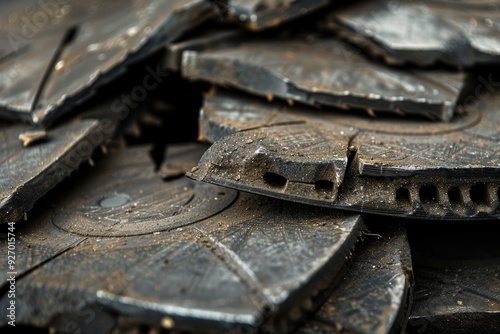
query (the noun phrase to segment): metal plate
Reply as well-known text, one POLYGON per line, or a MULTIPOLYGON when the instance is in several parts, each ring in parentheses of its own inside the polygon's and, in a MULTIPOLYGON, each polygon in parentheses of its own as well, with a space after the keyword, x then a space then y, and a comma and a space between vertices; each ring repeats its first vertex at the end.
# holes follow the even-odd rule
POLYGON ((331 38, 312 38, 312 41, 296 40, 265 40, 248 42, 229 48, 200 52, 189 51, 183 54, 182 74, 189 79, 203 80, 220 85, 235 87, 258 95, 265 96, 270 100, 276 97, 317 106, 321 105, 345 108, 362 108, 372 113, 379 111, 425 115, 433 119, 450 120, 463 85, 464 76, 459 73, 436 70, 432 71, 414 71, 390 68, 361 56, 358 52, 339 41, 331 38))
POLYGON ((389 63, 394 64, 410 63, 427 66, 440 62, 460 67, 482 64, 498 64, 500 60, 500 2, 486 0, 482 1, 468 0, 429 0, 417 1, 405 0, 401 1, 378 0, 358 2, 343 9, 337 10, 328 17, 325 26, 342 35, 366 51, 383 58, 389 63))
POLYGON ((336 287, 326 302, 313 318, 295 333, 302 334, 350 333, 357 334, 382 333, 400 333, 404 330, 410 308, 413 279, 410 249, 404 228, 400 227, 397 222, 391 222, 387 225, 380 222, 374 222, 368 227, 371 233, 365 237, 365 241, 362 246, 357 249, 349 270, 336 287))
POLYGON ((409 232, 414 262, 415 284, 415 297, 407 328, 407 333, 497 333, 500 327, 500 249, 498 245, 498 236, 500 232, 497 221, 492 221, 473 228, 469 224, 459 223, 452 226, 431 224, 413 225, 409 232))
POLYGON ((25 212, 31 209, 35 202, 78 167, 82 162, 88 159, 94 150, 113 134, 116 125, 107 119, 102 121, 96 120, 77 120, 63 124, 47 131, 47 139, 42 142, 25 147, 19 138, 20 134, 34 129, 28 126, 3 124, 0 126, 0 223, 13 222, 20 220, 25 212))
MULTIPOLYGON (((181 330, 208 331, 257 329, 262 327, 281 328, 295 319, 287 319, 289 313, 324 287, 342 270, 361 232, 362 225, 360 215, 348 215, 325 208, 313 208, 247 194, 242 195, 231 205, 237 193, 231 190, 178 178, 165 182, 155 175, 144 146, 111 154, 103 164, 97 164, 92 173, 75 178, 48 209, 32 220, 17 226, 17 250, 20 258, 17 270, 19 276, 16 282, 16 325, 49 326, 54 318, 64 314, 85 324, 89 310, 111 311, 135 318, 137 322, 181 330), (188 203, 172 203, 179 181, 196 190, 195 198, 188 203), (81 207, 81 197, 93 198, 99 205, 81 207), (163 219, 179 217, 178 224, 163 225, 163 219), (196 196, 211 204, 187 207, 196 201, 196 196), (111 219, 117 223, 108 230, 98 230, 111 219), (69 233, 59 229, 56 225, 84 235, 69 233), (226 209, 217 214, 213 211, 212 206, 226 209), (160 206, 155 203, 161 203, 165 217, 160 217, 160 206), (159 185, 155 186, 149 179, 155 177, 159 185), (88 214, 84 224, 79 218, 88 214), (142 231, 129 231, 140 226, 142 231), (198 191, 203 186, 207 191, 198 191)), ((190 156, 194 165, 205 147, 195 152, 192 147, 171 149, 167 156, 167 166, 183 166, 190 156)), ((5 309, 0 313, 2 324, 6 323, 5 309)), ((9 301, 4 293, 2 303, 9 301)), ((7 247, 2 239, 0 247, 7 247)), ((57 326, 68 325, 64 321, 57 326)))
POLYGON ((181 0, 169 1, 149 0, 145 1, 116 1, 113 6, 108 5, 96 8, 94 13, 77 22, 71 28, 66 24, 57 24, 38 33, 29 39, 23 38, 24 44, 16 48, 10 56, 0 60, 0 76, 9 78, 0 85, 0 115, 16 119, 29 120, 35 123, 47 125, 76 103, 80 102, 92 95, 98 85, 116 78, 129 65, 160 49, 167 42, 179 37, 182 33, 215 15, 215 7, 206 0, 181 0), (41 49, 46 50, 40 54, 41 49))
POLYGON ((325 6, 330 2, 327 0, 240 0, 227 0, 227 4, 222 1, 216 1, 222 8, 226 15, 227 20, 240 23, 250 30, 258 31, 277 26, 285 22, 308 14, 325 6))
POLYGON ((417 119, 406 123, 393 118, 372 120, 359 115, 347 115, 341 112, 321 112, 310 109, 266 103, 250 97, 219 92, 214 96, 208 96, 201 113, 201 137, 217 141, 208 151, 190 176, 196 179, 242 190, 288 200, 355 211, 407 217, 423 217, 433 219, 475 219, 499 216, 500 170, 500 114, 497 109, 500 102, 500 94, 493 94, 449 123, 432 123, 417 119), (241 129, 245 130, 218 140, 223 136, 241 129))

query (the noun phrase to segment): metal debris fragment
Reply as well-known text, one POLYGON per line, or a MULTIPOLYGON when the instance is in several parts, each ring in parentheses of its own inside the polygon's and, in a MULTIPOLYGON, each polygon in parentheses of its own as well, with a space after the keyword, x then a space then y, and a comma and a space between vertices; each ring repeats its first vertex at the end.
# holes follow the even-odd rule
POLYGON ((46 139, 47 139, 47 132, 44 130, 40 130, 38 131, 29 131, 21 133, 18 138, 22 141, 24 147, 27 147, 35 143, 37 143, 46 139))
POLYGON ((410 63, 427 66, 440 62, 460 67, 500 63, 500 33, 498 29, 500 22, 500 13, 498 1, 476 1, 472 0, 450 1, 425 0, 421 1, 402 0, 397 2, 386 0, 354 2, 345 8, 336 10, 329 16, 324 25, 350 40, 364 50, 392 64, 401 64, 410 63))
POLYGON ((0 181, 0 223, 13 222, 20 220, 25 212, 31 209, 34 203, 47 192, 73 171, 92 154, 93 150, 101 144, 114 132, 115 125, 94 119, 95 120, 76 120, 65 123, 48 131, 46 135, 50 136, 50 141, 42 142, 35 146, 30 146, 20 149, 18 137, 20 133, 30 132, 33 127, 22 125, 0 125, 0 169, 2 177, 0 181))
POLYGON ((338 333, 338 328, 342 328, 341 332, 357 334, 382 333, 396 333, 403 332, 410 310, 413 279, 410 249, 405 230, 396 222, 392 221, 385 225, 374 221, 368 228, 381 234, 380 238, 376 237, 366 237, 363 245, 358 248, 348 271, 337 286, 319 311, 300 329, 295 333, 304 334, 338 333))
MULTIPOLYGON (((48 28, 25 42, 22 52, 13 52, 12 57, 0 58, 0 77, 8 79, 0 81, 0 115, 44 125, 48 125, 71 107, 92 95, 100 84, 108 82, 124 72, 126 67, 142 59, 163 47, 165 43, 176 39, 184 32, 216 14, 213 5, 204 0, 175 0, 171 1, 149 0, 147 1, 124 1, 112 2, 113 6, 105 6, 91 15, 85 15, 85 19, 74 19, 72 27, 65 24, 55 25, 52 30, 48 28)), ((151 75, 161 75, 157 69, 150 69, 151 75)), ((14 33, 7 29, 6 34, 14 33)))
POLYGON ((499 217, 500 170, 500 115, 497 111, 500 94, 494 94, 449 123, 429 123, 424 120, 408 122, 392 118, 369 119, 365 116, 330 111, 326 112, 297 107, 292 108, 277 104, 271 104, 248 97, 220 92, 216 95, 207 97, 200 118, 202 137, 217 141, 202 158, 196 171, 187 175, 193 178, 259 194, 305 203, 355 211, 407 217, 463 220, 499 217))
POLYGON ((183 52, 182 73, 186 78, 206 81, 225 86, 232 86, 264 97, 269 96, 300 102, 316 106, 320 105, 339 107, 344 109, 359 108, 367 110, 424 115, 432 119, 449 120, 453 117, 455 106, 464 83, 464 74, 440 70, 426 71, 416 71, 391 68, 370 60, 362 56, 349 46, 333 38, 317 38, 311 42, 300 40, 266 40, 246 42, 234 47, 198 52, 193 51, 183 52))

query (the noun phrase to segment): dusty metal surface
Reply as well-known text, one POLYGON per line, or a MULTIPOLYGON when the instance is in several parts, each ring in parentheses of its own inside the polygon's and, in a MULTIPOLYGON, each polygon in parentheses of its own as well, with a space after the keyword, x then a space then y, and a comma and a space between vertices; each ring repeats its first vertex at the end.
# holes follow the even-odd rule
POLYGON ((465 0, 456 1, 442 0, 431 0, 417 1, 406 0, 398 1, 380 0, 356 2, 346 8, 333 12, 326 21, 326 26, 344 36, 368 52, 385 59, 388 63, 395 64, 411 63, 426 66, 439 62, 461 67, 482 64, 500 64, 500 2, 487 0, 483 1, 465 0))
POLYGON ((500 102, 500 94, 493 94, 472 107, 463 115, 448 123, 432 123, 424 120, 400 121, 394 118, 373 120, 361 115, 347 115, 341 112, 322 112, 310 109, 266 103, 247 96, 219 92, 214 96, 208 96, 201 112, 200 125, 201 137, 210 140, 218 140, 207 152, 190 176, 197 179, 268 196, 306 203, 363 212, 432 219, 475 219, 499 216, 500 177, 500 114, 497 109, 500 102), (242 129, 246 130, 222 138, 222 136, 242 129))
POLYGON ((454 226, 435 226, 435 224, 422 224, 421 228, 414 226, 412 230, 412 251, 414 259, 415 287, 415 297, 407 328, 407 333, 495 333, 499 331, 500 317, 500 249, 498 243, 498 237, 500 230, 496 221, 481 224, 479 228, 471 228, 470 224, 461 224, 454 226), (433 233, 427 233, 432 229, 433 233))
MULTIPOLYGON (((112 153, 89 173, 74 178, 51 204, 34 219, 17 225, 18 276, 16 283, 16 325, 64 326, 73 320, 75 329, 86 323, 88 311, 105 318, 111 311, 169 329, 201 331, 225 330, 229 331, 284 328, 285 324, 296 321, 297 308, 331 282, 334 276, 342 270, 361 232, 361 216, 289 203, 248 194, 238 194, 234 191, 180 177, 164 181, 155 172, 146 147, 140 146, 112 153)), ((169 149, 165 166, 181 169, 190 158, 193 166, 206 148, 189 146, 169 149)), ((0 312, 2 324, 6 323, 5 310, 0 312)), ((6 240, 0 240, 0 247, 5 247, 6 240)), ((5 292, 2 303, 8 300, 5 292)))
POLYGON ((406 235, 405 229, 395 222, 383 223, 379 221, 369 225, 370 234, 366 236, 363 245, 358 248, 348 271, 323 306, 297 333, 302 334, 351 333, 359 334, 382 333, 400 333, 404 330, 410 309, 413 279, 410 249, 406 235))
POLYGON ((217 50, 200 52, 185 52, 183 56, 182 72, 185 78, 203 80, 220 85, 234 87, 272 99, 276 97, 291 101, 296 101, 312 105, 319 105, 339 107, 345 109, 356 108, 364 109, 373 114, 378 111, 425 115, 433 119, 450 120, 463 85, 464 76, 459 73, 436 70, 432 71, 422 71, 402 70, 388 67, 362 56, 352 48, 336 39, 330 38, 314 38, 310 41, 300 40, 266 40, 246 42, 234 47, 217 50))
POLYGON ((329 2, 328 0, 228 0, 216 1, 226 14, 226 20, 242 23, 246 28, 254 31, 258 31, 277 26, 285 22, 308 14, 321 8, 326 6, 329 2))
MULTIPOLYGON (((182 33, 215 15, 215 7, 206 0, 182 0, 168 1, 150 0, 145 2, 141 1, 116 1, 109 4, 95 7, 93 13, 88 6, 86 11, 82 10, 85 19, 67 19, 75 25, 56 24, 40 31, 28 38, 24 35, 23 25, 28 19, 20 17, 22 45, 11 44, 13 51, 7 56, 0 60, 0 76, 7 79, 0 82, 0 115, 8 117, 45 125, 50 123, 71 107, 92 95, 97 86, 117 77, 129 65, 160 49, 167 42, 179 37, 182 33)), ((17 33, 17 25, 6 27, 6 35, 17 33)), ((46 22, 52 22, 50 16, 46 22)))
POLYGON ((0 125, 0 224, 20 220, 25 212, 31 209, 35 202, 78 167, 81 163, 89 158, 95 148, 102 144, 106 138, 112 134, 115 128, 113 124, 104 121, 90 120, 77 120, 66 123, 47 131, 47 137, 44 141, 25 148, 19 139, 19 135, 34 129, 30 126, 6 124, 0 125))

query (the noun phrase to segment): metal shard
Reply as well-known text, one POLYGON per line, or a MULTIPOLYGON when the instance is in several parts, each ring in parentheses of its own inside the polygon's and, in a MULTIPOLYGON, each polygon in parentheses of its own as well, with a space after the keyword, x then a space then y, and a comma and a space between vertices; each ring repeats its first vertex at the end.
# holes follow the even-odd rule
POLYGON ((77 120, 66 123, 47 131, 47 140, 29 147, 23 147, 23 143, 19 139, 19 135, 32 130, 32 127, 24 125, 10 125, 6 124, 0 125, 0 223, 13 222, 20 220, 25 212, 31 209, 35 202, 78 167, 81 163, 89 158, 95 148, 102 144, 114 131, 115 125, 106 121, 94 120, 77 120))
POLYGON ((227 13, 226 17, 228 21, 239 22, 247 28, 254 31, 258 31, 274 27, 280 25, 284 22, 306 15, 325 6, 330 2, 327 0, 240 0, 227 0, 227 3, 222 5, 223 11, 227 13))
POLYGON ((272 104, 249 97, 219 91, 215 95, 207 96, 200 117, 201 138, 216 142, 202 158, 197 169, 187 175, 195 179, 255 193, 293 201, 348 210, 406 217, 437 219, 475 219, 499 217, 500 167, 500 114, 496 111, 500 101, 500 94, 493 94, 448 123, 430 123, 423 120, 404 122, 394 118, 380 118, 375 121, 366 117, 331 111, 324 112, 298 107, 288 107, 278 104, 272 104))
MULTIPOLYGON (((85 310, 96 309, 106 313, 132 317, 139 323, 162 326, 171 330, 218 331, 247 331, 262 328, 284 328, 284 323, 294 322, 286 316, 298 305, 312 298, 342 270, 361 232, 362 224, 360 216, 345 214, 324 208, 314 208, 248 194, 239 194, 235 191, 178 177, 164 182, 155 172, 146 147, 141 146, 112 153, 90 173, 80 176, 55 200, 53 208, 47 208, 33 220, 18 225, 15 230, 18 235, 16 249, 19 255, 18 275, 23 275, 16 283, 16 325, 48 326, 62 314, 68 319, 78 318, 85 310)), ((169 149, 166 166, 182 166, 191 158, 194 166, 205 148, 189 146, 169 149)), ((4 308, 0 312, 2 325, 8 320, 4 308)), ((0 240, 0 247, 6 247, 6 240, 0 240)), ((2 304, 7 300, 6 292, 2 297, 2 304)), ((79 321, 83 324, 86 318, 81 316, 79 321)))
POLYGON ((271 100, 275 97, 316 106, 320 105, 339 107, 344 109, 357 108, 365 109, 373 114, 377 111, 416 114, 447 121, 452 118, 457 100, 462 89, 464 76, 460 73, 435 70, 431 71, 414 71, 391 68, 370 60, 360 55, 352 48, 333 38, 320 38, 310 42, 299 40, 265 40, 242 43, 238 46, 210 51, 197 52, 191 51, 183 53, 182 73, 186 78, 206 81, 225 86, 232 86, 259 95, 264 96, 271 100))
POLYGON ((440 62, 460 67, 468 67, 480 64, 500 64, 500 10, 498 1, 476 1, 470 0, 450 1, 446 0, 400 1, 377 0, 371 1, 357 2, 343 9, 337 10, 330 15, 324 25, 328 28, 337 32, 368 52, 385 59, 388 63, 395 64, 413 63, 423 66, 428 66, 440 62))
MULTIPOLYGON (((206 0, 175 0, 171 1, 150 0, 146 1, 117 1, 110 5, 104 5, 91 15, 85 12, 84 18, 69 20, 75 25, 63 24, 56 24, 40 31, 29 38, 24 38, 22 46, 12 45, 17 47, 4 60, 0 59, 0 76, 9 79, 2 81, 0 88, 0 115, 44 125, 48 125, 71 107, 90 97, 98 86, 115 78, 124 71, 127 66, 140 60, 163 47, 165 43, 178 38, 182 33, 215 15, 215 7, 206 0)), ((4 33, 14 34, 13 30, 4 33)), ((151 76, 155 75, 153 68, 151 76)))
POLYGON ((452 227, 444 225, 428 224, 416 225, 409 231, 412 242, 412 252, 414 256, 415 289, 414 302, 408 322, 407 333, 493 333, 498 332, 500 321, 500 286, 499 282, 500 268, 500 249, 498 245, 498 236, 500 232, 496 221, 481 224, 480 228, 471 228, 470 224, 460 223, 452 227))
POLYGON ((300 334, 343 333, 359 334, 382 333, 394 333, 403 332, 409 314, 413 279, 410 249, 404 228, 400 227, 398 223, 391 222, 385 226, 378 221, 368 226, 371 233, 365 237, 365 242, 357 250, 348 271, 333 291, 326 302, 310 321, 295 333, 300 334))

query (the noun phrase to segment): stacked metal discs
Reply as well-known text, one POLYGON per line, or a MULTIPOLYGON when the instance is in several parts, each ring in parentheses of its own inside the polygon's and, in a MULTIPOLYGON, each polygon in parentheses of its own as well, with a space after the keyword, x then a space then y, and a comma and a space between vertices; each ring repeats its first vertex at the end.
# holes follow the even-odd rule
POLYGON ((5 331, 21 327, 34 331, 62 333, 441 333, 496 333, 500 331, 500 110, 500 1, 393 1, 261 0, 89 1, 8 1, 0 4, 0 210, 2 259, 0 325, 5 331))

